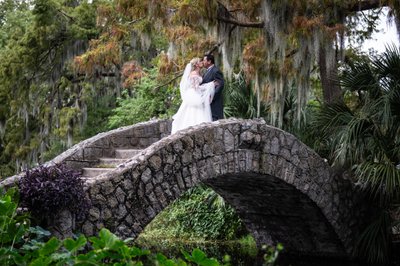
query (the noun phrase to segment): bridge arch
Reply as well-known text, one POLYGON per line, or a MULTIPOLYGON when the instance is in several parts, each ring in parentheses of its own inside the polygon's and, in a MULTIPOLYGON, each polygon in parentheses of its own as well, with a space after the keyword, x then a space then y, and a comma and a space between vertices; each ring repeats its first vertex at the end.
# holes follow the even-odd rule
POLYGON ((89 235, 94 234, 104 226, 122 237, 136 237, 155 216, 188 189, 200 183, 210 186, 234 207, 250 233, 254 236, 258 244, 274 244, 280 241, 288 251, 305 254, 346 255, 352 251, 355 237, 359 234, 362 214, 362 201, 357 192, 350 182, 334 174, 328 165, 313 151, 290 134, 274 127, 268 126, 264 121, 231 119, 196 126, 164 138, 152 145, 117 169, 86 182, 87 192, 93 205, 86 220, 74 226, 77 230, 89 235))

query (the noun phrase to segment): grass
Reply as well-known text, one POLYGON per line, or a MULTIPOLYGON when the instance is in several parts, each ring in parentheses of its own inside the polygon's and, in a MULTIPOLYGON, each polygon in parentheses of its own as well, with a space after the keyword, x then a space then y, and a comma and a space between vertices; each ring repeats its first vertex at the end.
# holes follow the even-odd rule
POLYGON ((153 230, 149 233, 141 233, 134 243, 137 245, 150 250, 153 252, 160 252, 171 257, 179 257, 182 250, 189 251, 191 252, 194 248, 199 248, 205 252, 209 257, 213 257, 221 261, 225 259, 227 254, 228 254, 233 265, 247 265, 255 259, 258 251, 255 240, 250 234, 236 240, 215 240, 195 239, 193 238, 187 239, 171 237, 167 237, 159 230, 155 231, 153 230))

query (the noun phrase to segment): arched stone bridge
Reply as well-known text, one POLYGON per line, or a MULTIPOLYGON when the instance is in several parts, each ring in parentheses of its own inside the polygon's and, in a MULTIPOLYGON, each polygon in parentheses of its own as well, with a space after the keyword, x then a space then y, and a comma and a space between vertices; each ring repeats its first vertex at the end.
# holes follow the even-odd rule
POLYGON ((97 162, 99 157, 114 157, 118 148, 146 148, 138 154, 126 160, 116 168, 100 175, 86 179, 87 193, 93 205, 86 220, 79 224, 75 222, 72 216, 65 213, 55 225, 65 235, 72 230, 80 231, 89 235, 93 235, 104 226, 122 237, 136 237, 155 216, 188 189, 200 183, 208 185, 226 200, 236 211, 258 244, 275 244, 281 241, 287 251, 299 254, 337 256, 346 256, 351 253, 356 238, 362 228, 364 206, 361 197, 351 182, 333 173, 328 164, 312 150, 290 134, 258 120, 246 120, 230 119, 199 125, 182 131, 173 135, 169 135, 171 122, 167 120, 152 121, 100 134, 77 145, 54 159, 51 163, 65 162, 75 168, 87 167, 97 162))

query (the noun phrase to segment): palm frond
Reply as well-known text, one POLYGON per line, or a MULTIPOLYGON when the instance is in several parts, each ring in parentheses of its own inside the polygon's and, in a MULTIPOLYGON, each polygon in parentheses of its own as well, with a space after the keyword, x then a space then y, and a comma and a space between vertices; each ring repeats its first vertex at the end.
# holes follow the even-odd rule
POLYGON ((352 91, 368 91, 372 89, 378 89, 379 85, 378 81, 368 61, 362 61, 356 63, 347 71, 343 74, 340 81, 340 85, 345 89, 352 91))
MULTIPOLYGON (((254 118, 257 117, 257 97, 252 89, 248 85, 243 75, 239 75, 237 79, 227 84, 224 90, 224 113, 226 117, 254 118)), ((267 108, 268 108, 267 103, 261 102, 261 115, 262 117, 266 116, 267 108)))
POLYGON ((354 115, 350 109, 346 105, 337 103, 337 104, 326 105, 321 108, 320 112, 316 114, 312 122, 311 123, 311 127, 321 132, 324 138, 329 138, 332 134, 336 134, 340 129, 342 127, 348 124, 352 119, 354 115))
POLYGON ((354 253, 360 257, 364 257, 370 264, 374 265, 387 263, 389 258, 390 248, 390 240, 391 218, 389 212, 383 211, 364 231, 360 236, 357 242, 356 248, 354 253))
POLYGON ((372 62, 373 67, 375 72, 380 82, 380 84, 383 89, 390 90, 394 85, 399 84, 400 80, 400 49, 394 45, 389 45, 391 46, 386 46, 386 51, 377 58, 372 62))
POLYGON ((394 198, 396 198, 400 191, 400 170, 396 168, 396 165, 389 161, 385 161, 375 162, 367 161, 356 166, 355 173, 358 179, 366 190, 370 191, 372 195, 379 197, 379 199, 382 203, 385 202, 390 201, 394 198))
POLYGON ((370 263, 375 265, 385 263, 390 259, 391 231, 391 218, 388 211, 400 200, 400 48, 388 47, 385 53, 371 61, 362 60, 347 67, 342 76, 341 84, 350 96, 358 96, 359 102, 350 109, 344 104, 340 106, 329 106, 322 108, 314 126, 319 130, 331 149, 331 158, 334 164, 340 164, 351 169, 361 185, 371 196, 380 209, 379 217, 372 222, 360 237, 356 252, 360 256, 365 255, 370 263))
POLYGON ((332 135, 332 139, 334 156, 336 164, 343 165, 347 164, 351 165, 357 162, 364 160, 370 153, 371 143, 370 138, 374 133, 375 127, 371 120, 365 117, 353 116, 351 120, 347 124, 340 127, 337 131, 335 135, 332 135))
POLYGON ((390 111, 386 111, 384 115, 390 115, 390 120, 386 119, 387 123, 386 126, 394 131, 395 135, 391 135, 394 137, 395 136, 400 136, 395 131, 400 128, 396 125, 400 125, 400 82, 399 82, 396 87, 391 90, 387 95, 386 97, 387 107, 390 111))

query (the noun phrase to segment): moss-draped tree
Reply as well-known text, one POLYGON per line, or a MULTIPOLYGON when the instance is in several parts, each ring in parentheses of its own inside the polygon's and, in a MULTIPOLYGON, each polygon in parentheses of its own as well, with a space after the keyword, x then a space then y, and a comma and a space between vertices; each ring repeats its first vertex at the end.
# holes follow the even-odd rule
POLYGON ((160 73, 164 74, 174 72, 181 69, 190 57, 202 55, 207 52, 216 53, 228 79, 240 72, 245 72, 258 96, 258 100, 270 101, 270 121, 277 126, 282 126, 284 111, 284 101, 290 89, 295 89, 297 93, 297 118, 300 119, 301 111, 307 101, 310 90, 310 79, 312 75, 319 77, 323 90, 323 102, 328 103, 341 100, 341 91, 337 81, 337 69, 345 57, 344 39, 349 36, 363 41, 375 30, 378 17, 384 6, 390 9, 389 15, 399 26, 400 5, 398 1, 362 0, 339 1, 335 0, 310 1, 294 0, 254 0, 250 1, 224 0, 188 0, 184 1, 166 0, 160 1, 146 0, 142 1, 114 0, 107 3, 98 14, 98 19, 106 33, 99 39, 107 43, 111 43, 122 37, 132 38, 132 31, 144 50, 149 47, 155 36, 164 35, 170 44, 168 50, 158 52, 160 73), (362 20, 368 27, 364 30, 355 31, 354 26, 362 20))
POLYGON ((52 136, 59 136, 67 138, 71 135, 73 124, 78 122, 78 114, 85 103, 81 100, 82 88, 72 85, 71 71, 68 71, 68 61, 86 50, 88 40, 97 36, 97 31, 95 27, 95 7, 82 0, 78 6, 76 1, 64 1, 30 0, 23 1, 10 0, 1 2, 1 22, 0 26, 1 40, 0 55, 2 59, 0 63, 0 99, 1 103, 0 128, 2 128, 0 136, 0 163, 8 166, 1 169, 0 176, 8 175, 14 166, 19 170, 39 161, 40 155, 48 149, 52 136))
MULTIPOLYGON (((355 35, 361 41, 375 29, 378 16, 384 6, 389 8, 391 17, 398 23, 399 1, 358 0, 340 1, 334 0, 308 1, 296 0, 253 0, 249 1, 227 0, 139 0, 50 0, 28 0, 24 1, 9 0, 1 2, 0 9, 1 54, 0 71, 0 98, 1 102, 0 127, 1 138, 0 149, 2 164, 17 161, 17 168, 41 160, 43 152, 51 146, 50 139, 64 139, 69 146, 73 143, 74 132, 85 124, 89 100, 104 95, 119 96, 123 86, 132 89, 144 74, 143 68, 157 65, 160 76, 159 83, 177 82, 180 72, 191 57, 201 56, 206 52, 214 53, 227 79, 244 74, 257 96, 258 107, 263 102, 269 105, 269 120, 273 125, 282 126, 284 119, 285 99, 290 92, 296 94, 296 118, 300 120, 302 109, 310 97, 311 77, 317 77, 323 87, 322 102, 332 102, 341 99, 341 91, 337 81, 337 68, 345 58, 344 36, 355 35), (360 20, 365 20, 368 26, 364 31, 353 31, 360 20), (95 85, 103 80, 112 80, 111 84, 95 85), (356 11, 374 10, 362 15, 356 11)), ((255 112, 259 115, 263 112, 258 108, 255 112)))

